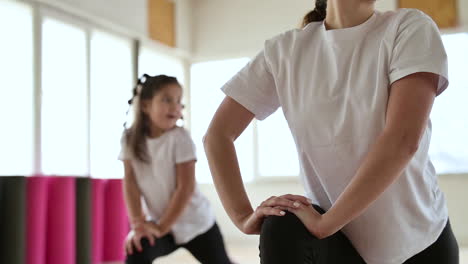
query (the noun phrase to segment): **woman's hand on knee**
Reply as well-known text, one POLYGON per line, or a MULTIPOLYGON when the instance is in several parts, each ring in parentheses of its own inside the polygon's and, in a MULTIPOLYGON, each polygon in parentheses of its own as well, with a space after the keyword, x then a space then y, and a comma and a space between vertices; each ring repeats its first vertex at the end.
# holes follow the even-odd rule
POLYGON ((302 203, 299 207, 295 208, 290 208, 287 210, 294 214, 298 217, 308 230, 309 232, 319 239, 323 239, 333 234, 331 231, 326 225, 322 216, 313 206, 309 205, 302 205, 302 203))
POLYGON ((287 195, 277 196, 273 196, 264 201, 259 207, 274 208, 283 208, 286 210, 289 208, 293 209, 297 208, 301 205, 302 205, 306 206, 311 205, 311 201, 307 198, 303 196, 298 195, 286 194, 287 195))
POLYGON ((247 216, 244 220, 242 224, 242 231, 247 234, 260 234, 262 224, 265 217, 270 216, 281 216, 285 215, 285 210, 296 208, 301 206, 306 206, 311 204, 310 200, 303 196, 287 194, 279 197, 273 196, 269 198, 260 204, 252 214, 247 216))

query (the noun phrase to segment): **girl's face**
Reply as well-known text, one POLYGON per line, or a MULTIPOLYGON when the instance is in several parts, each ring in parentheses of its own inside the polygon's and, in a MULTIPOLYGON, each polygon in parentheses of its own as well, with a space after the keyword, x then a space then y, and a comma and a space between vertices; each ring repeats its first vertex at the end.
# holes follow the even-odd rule
POLYGON ((158 128, 163 130, 167 130, 173 128, 176 124, 177 120, 182 117, 182 109, 183 107, 181 103, 182 93, 182 89, 179 85, 175 84, 171 84, 164 87, 154 95, 152 99, 144 103, 143 108, 144 113, 149 117, 151 124, 151 128, 158 128))

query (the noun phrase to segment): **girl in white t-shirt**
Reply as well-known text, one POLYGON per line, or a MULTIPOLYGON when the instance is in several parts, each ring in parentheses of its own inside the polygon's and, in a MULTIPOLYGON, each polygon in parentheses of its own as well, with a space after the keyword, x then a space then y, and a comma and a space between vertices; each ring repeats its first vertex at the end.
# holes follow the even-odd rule
POLYGON ((181 103, 182 89, 176 78, 163 75, 151 76, 145 74, 139 81, 133 92, 133 97, 129 102, 134 108, 135 117, 132 125, 124 133, 122 140, 122 149, 119 157, 124 163, 125 172, 124 183, 124 193, 132 230, 127 236, 125 244, 127 255, 126 263, 151 264, 155 258, 167 255, 181 247, 186 248, 196 259, 205 264, 226 264, 231 263, 226 253, 222 236, 215 221, 209 202, 200 192, 195 182, 195 167, 196 157, 194 144, 189 134, 184 128, 176 126, 176 122, 182 117, 181 112, 183 107, 181 103), (145 213, 142 204, 142 199, 146 208, 145 213))
POLYGON ((263 263, 317 263, 422 264, 435 263, 458 264, 458 246, 449 224, 445 197, 438 187, 436 172, 428 156, 431 128, 429 116, 435 97, 448 87, 447 58, 437 26, 428 16, 418 10, 406 9, 382 13, 374 10, 374 0, 327 0, 317 0, 315 10, 306 16, 303 28, 286 32, 266 42, 263 50, 222 88, 227 96, 216 113, 205 137, 205 147, 216 187, 228 214, 240 230, 247 234, 260 234, 260 256, 263 263), (254 211, 243 187, 233 142, 243 131, 254 117, 263 120, 281 107, 295 141, 301 167, 300 175, 305 191, 305 197, 289 195, 268 198, 254 211))

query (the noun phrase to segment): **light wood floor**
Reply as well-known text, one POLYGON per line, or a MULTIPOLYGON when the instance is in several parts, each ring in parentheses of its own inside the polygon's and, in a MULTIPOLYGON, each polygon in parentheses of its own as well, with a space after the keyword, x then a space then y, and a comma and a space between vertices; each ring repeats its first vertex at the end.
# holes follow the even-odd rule
MULTIPOLYGON (((228 252, 234 262, 240 264, 259 264, 258 249, 257 245, 250 242, 243 244, 237 242, 233 243, 227 244, 228 252)), ((181 249, 167 257, 161 258, 154 262, 154 264, 199 264, 185 249, 181 249)), ((464 248, 460 250, 460 264, 468 264, 468 248, 464 248)))

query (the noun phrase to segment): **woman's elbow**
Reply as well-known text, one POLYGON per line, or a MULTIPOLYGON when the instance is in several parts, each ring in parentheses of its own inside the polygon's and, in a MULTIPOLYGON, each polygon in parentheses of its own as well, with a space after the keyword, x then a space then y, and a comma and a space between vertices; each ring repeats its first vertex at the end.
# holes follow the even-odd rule
POLYGON ((412 157, 419 151, 422 134, 418 132, 406 129, 399 128, 397 129, 386 129, 382 135, 386 146, 385 148, 389 153, 393 153, 398 156, 412 157))
POLYGON ((414 141, 407 143, 406 148, 408 154, 412 156, 414 156, 419 149, 420 143, 420 141, 418 140, 414 140, 414 141))
POLYGON ((416 154, 420 147, 420 138, 419 136, 411 135, 399 135, 401 136, 397 136, 394 145, 397 148, 394 148, 396 152, 404 156, 410 157, 410 158, 414 156, 416 154))
POLYGON ((195 191, 195 183, 187 183, 182 186, 178 186, 180 187, 176 189, 176 193, 177 191, 179 192, 185 197, 187 197, 187 199, 190 199, 194 193, 195 191))
POLYGON ((206 148, 207 147, 209 135, 208 132, 202 137, 202 142, 204 147, 206 148))
POLYGON ((417 152, 419 149, 419 142, 409 142, 405 144, 400 145, 402 146, 401 147, 403 154, 409 156, 409 157, 413 157, 417 152))
POLYGON ((206 151, 208 152, 211 148, 212 146, 216 146, 217 145, 216 142, 219 142, 223 138, 228 138, 224 136, 223 133, 212 128, 209 128, 205 134, 202 139, 203 145, 206 151))
POLYGON ((211 126, 210 126, 205 133, 202 139, 203 145, 205 148, 206 149, 209 143, 216 134, 213 130, 211 126))

